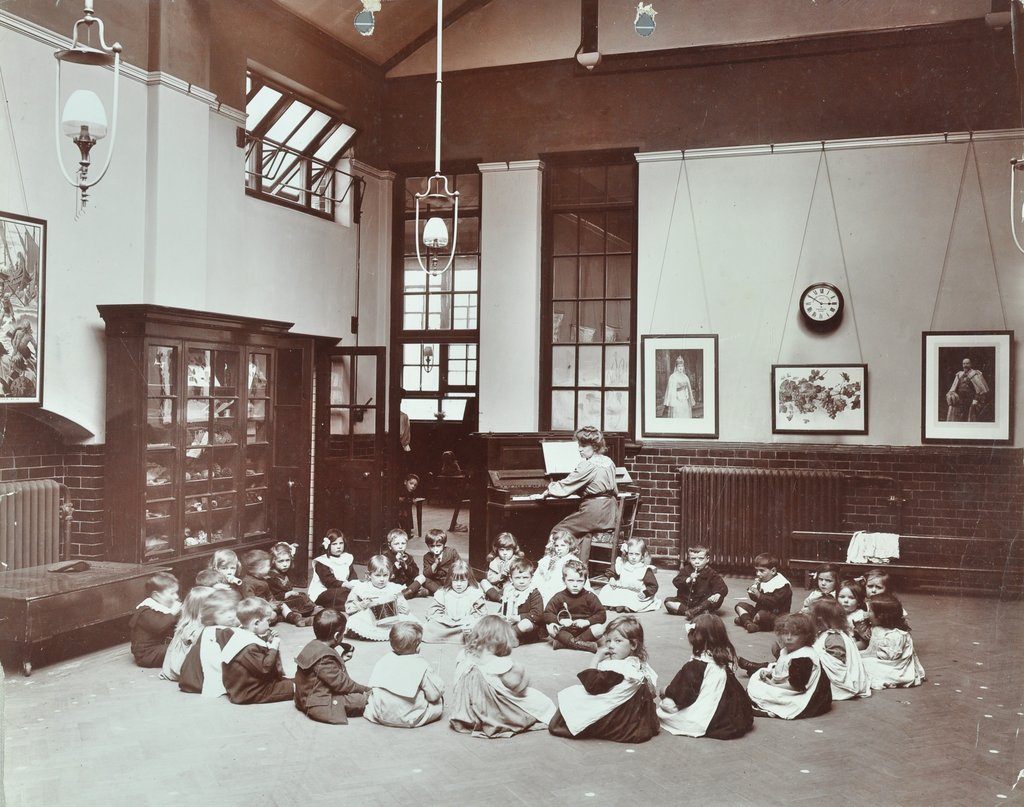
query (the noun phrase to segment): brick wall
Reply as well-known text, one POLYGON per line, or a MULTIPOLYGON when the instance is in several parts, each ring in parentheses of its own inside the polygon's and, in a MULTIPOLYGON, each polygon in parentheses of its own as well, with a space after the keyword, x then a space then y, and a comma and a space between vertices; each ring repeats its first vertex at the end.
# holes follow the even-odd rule
POLYGON ((102 558, 104 554, 103 501, 104 475, 104 446, 65 445, 61 435, 51 427, 17 412, 7 414, 0 414, 2 437, 0 441, 0 481, 53 479, 67 486, 75 510, 68 536, 70 558, 102 558))
POLYGON ((961 537, 999 537, 1010 540, 1020 535, 1024 526, 1024 450, 961 446, 925 447, 869 447, 762 444, 716 444, 705 442, 681 444, 647 443, 625 465, 642 490, 643 500, 635 531, 649 541, 654 560, 664 565, 678 564, 680 532, 680 466, 691 466, 838 471, 849 477, 842 515, 843 530, 867 529, 961 537))

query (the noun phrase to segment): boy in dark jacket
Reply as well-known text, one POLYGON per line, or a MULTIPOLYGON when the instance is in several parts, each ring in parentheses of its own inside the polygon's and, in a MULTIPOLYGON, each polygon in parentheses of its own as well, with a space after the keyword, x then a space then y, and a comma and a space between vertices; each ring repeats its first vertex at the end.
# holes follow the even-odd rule
POLYGON ((547 625, 548 634, 552 637, 554 649, 565 648, 580 650, 596 653, 598 649, 597 640, 604 632, 606 617, 606 610, 594 592, 584 589, 587 577, 585 567, 580 560, 570 559, 563 565, 563 579, 566 588, 552 596, 544 610, 544 620, 547 625))
POLYGON ((728 594, 728 587, 721 575, 710 566, 710 553, 708 547, 701 545, 696 545, 688 549, 688 561, 681 566, 679 574, 672 581, 677 591, 677 596, 666 598, 665 607, 669 614, 683 616, 691 621, 703 613, 716 613, 723 605, 728 594))
POLYGON ((284 677, 279 653, 280 639, 270 629, 270 622, 276 611, 265 599, 254 597, 242 600, 237 606, 237 617, 242 627, 234 630, 223 649, 223 684, 231 702, 237 704, 270 703, 293 699, 294 694, 293 680, 284 677))
POLYGON ((348 674, 345 663, 354 653, 352 646, 341 641, 347 626, 347 616, 334 609, 326 608, 313 617, 313 628, 316 638, 307 644, 296 658, 295 695, 295 707, 312 720, 332 724, 347 724, 348 718, 362 715, 366 707, 369 688, 355 682, 348 674))
POLYGON ((753 603, 741 602, 735 606, 736 619, 733 621, 751 633, 773 630, 776 618, 790 612, 792 597, 792 588, 789 581, 778 572, 779 559, 768 553, 761 553, 754 558, 755 582, 746 590, 753 603))
POLYGON ((129 622, 132 654, 138 667, 157 668, 162 666, 167 647, 174 632, 181 606, 178 595, 179 583, 174 575, 164 572, 153 574, 146 582, 147 598, 138 605, 129 622))

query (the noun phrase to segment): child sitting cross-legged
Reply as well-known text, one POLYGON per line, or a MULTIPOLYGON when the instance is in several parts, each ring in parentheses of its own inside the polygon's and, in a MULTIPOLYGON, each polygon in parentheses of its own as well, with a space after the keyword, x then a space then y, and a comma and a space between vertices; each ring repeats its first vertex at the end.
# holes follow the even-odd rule
POLYGON ((532 561, 524 556, 513 560, 509 570, 509 579, 501 590, 485 581, 482 585, 487 599, 499 603, 499 614, 512 628, 518 644, 526 644, 541 640, 545 634, 540 629, 543 619, 544 607, 541 595, 534 585, 533 577, 536 566, 532 561))
POLYGON ((387 535, 386 539, 387 547, 383 554, 389 561, 391 565, 391 582, 399 583, 404 587, 403 596, 407 599, 419 596, 428 596, 429 592, 422 588, 418 578, 420 574, 419 568, 414 559, 407 551, 409 537, 404 529, 392 529, 387 535))
POLYGON ((427 615, 427 620, 424 630, 424 641, 429 643, 449 642, 453 641, 461 644, 464 636, 484 613, 485 598, 483 593, 477 584, 468 563, 460 559, 453 564, 448 584, 434 593, 434 601, 427 615))
POLYGON ((244 573, 241 584, 241 592, 243 599, 257 597, 270 601, 272 597, 271 587, 267 579, 271 570, 271 554, 263 550, 255 549, 247 552, 243 555, 242 562, 244 573))
POLYGON ((577 552, 577 541, 570 532, 557 526, 550 532, 543 556, 538 562, 534 577, 534 585, 540 593, 545 606, 553 596, 564 588, 563 571, 565 564, 571 561, 580 562, 577 552))
POLYGON ((231 702, 237 704, 249 704, 268 703, 290 700, 294 697, 294 686, 292 680, 284 676, 279 653, 280 639, 269 627, 275 612, 273 606, 263 598, 251 597, 239 602, 236 613, 241 627, 234 630, 223 650, 222 658, 224 687, 231 702))
POLYGON ((686 662, 662 693, 657 713, 662 727, 671 734, 694 737, 707 737, 726 740, 741 737, 753 728, 753 716, 752 705, 742 684, 737 680, 732 668, 736 658, 736 652, 728 637, 724 622, 715 614, 701 614, 696 617, 688 632, 688 637, 692 650, 692 658, 686 662))
POLYGON ((348 619, 348 631, 354 637, 374 641, 385 641, 389 637, 391 626, 400 621, 419 622, 417 618, 410 614, 408 604, 402 595, 403 585, 390 581, 391 569, 387 557, 376 554, 367 561, 366 579, 353 584, 345 609, 348 619))
POLYGON ((683 616, 691 621, 701 613, 715 613, 724 605, 728 592, 728 587, 721 575, 710 566, 710 550, 701 543, 688 548, 688 560, 680 568, 679 574, 673 579, 672 584, 676 589, 676 596, 665 598, 665 608, 669 614, 683 616))
POLYGON ((181 608, 181 603, 178 597, 179 585, 176 576, 166 572, 159 572, 148 578, 145 585, 148 595, 136 608, 129 622, 132 654, 137 665, 146 668, 162 668, 168 645, 172 638, 181 608))
POLYGON ((172 681, 178 681, 182 666, 189 651, 204 628, 201 618, 201 610, 206 600, 215 591, 212 587, 196 585, 189 592, 185 599, 161 668, 161 678, 172 681))
POLYGON ((878 594, 868 599, 868 613, 872 628, 869 644, 861 653, 872 689, 882 689, 919 686, 925 679, 925 671, 915 652, 913 638, 905 626, 904 610, 898 598, 890 594, 878 594))
POLYGON ((552 596, 545 607, 544 618, 554 649, 566 648, 596 653, 598 649, 596 642, 604 631, 606 612, 598 597, 591 591, 584 589, 586 581, 586 570, 581 560, 571 559, 563 564, 562 573, 564 589, 552 596))
POLYGON ((314 640, 310 641, 296 657, 297 668, 295 678, 295 707, 314 721, 331 724, 347 724, 348 718, 362 715, 366 705, 369 688, 355 682, 348 674, 345 662, 351 659, 355 649, 342 641, 346 629, 347 617, 335 609, 323 609, 313 619, 314 640))
POLYGON ((836 600, 826 596, 819 599, 811 605, 810 615, 818 632, 814 645, 824 670, 831 682, 833 701, 846 700, 857 697, 869 697, 871 693, 870 683, 864 663, 849 626, 846 611, 836 600))
POLYGON ((425 541, 429 548, 428 552, 423 555, 422 573, 414 579, 431 595, 448 584, 453 564, 461 558, 458 551, 447 546, 448 535, 444 530, 436 528, 428 531, 425 537, 425 541))
POLYGON ((302 627, 310 626, 315 608, 315 604, 306 593, 293 587, 289 575, 298 545, 284 542, 277 542, 270 548, 271 560, 271 569, 267 579, 271 593, 270 599, 278 607, 284 621, 302 627))
POLYGON ((212 555, 209 562, 209 568, 221 573, 229 587, 241 596, 241 580, 238 575, 241 564, 235 551, 230 549, 218 549, 212 555))
POLYGON ((391 627, 389 638, 391 651, 378 660, 373 669, 368 682, 370 689, 363 718, 381 725, 404 728, 415 728, 440 719, 443 712, 444 684, 419 653, 423 628, 415 622, 400 622, 391 627))
POLYGON ((792 602, 792 589, 788 580, 778 571, 779 561, 777 557, 768 553, 761 553, 754 558, 755 581, 746 591, 752 602, 740 602, 735 607, 736 618, 733 622, 751 633, 772 630, 776 619, 780 616, 788 613, 792 602))
POLYGON ((239 625, 237 610, 240 598, 233 589, 215 589, 205 600, 200 609, 200 619, 204 627, 191 646, 181 667, 179 679, 179 689, 184 692, 195 693, 210 697, 216 697, 225 694, 222 665, 222 651, 239 625))
POLYGON ((495 538, 491 552, 486 556, 487 568, 485 582, 489 585, 501 590, 508 581, 510 573, 511 565, 515 559, 525 557, 516 539, 510 532, 502 532, 495 538))
POLYGON ((658 587, 654 568, 650 564, 650 558, 645 541, 638 537, 633 537, 623 544, 620 556, 616 558, 609 574, 608 582, 599 592, 599 599, 606 609, 621 612, 643 612, 659 610, 662 601, 655 597, 658 587))
POLYGON ((561 690, 558 695, 558 711, 549 723, 549 732, 557 736, 573 739, 592 738, 631 743, 645 742, 657 734, 660 727, 654 699, 658 678, 647 662, 643 628, 635 616, 621 616, 609 623, 601 646, 590 667, 577 674, 581 684, 561 690))
POLYGON ((802 602, 801 612, 810 613, 811 606, 823 597, 827 597, 835 600, 838 592, 838 588, 841 578, 841 571, 839 565, 832 563, 825 563, 820 566, 814 575, 815 581, 815 587, 802 602))
POLYGON ((811 618, 807 614, 796 613, 782 616, 775 621, 775 632, 781 649, 778 660, 754 672, 748 684, 747 692, 754 706, 754 715, 759 716, 798 719, 814 717, 831 710, 832 697, 830 680, 822 668, 817 651, 813 647, 816 634, 811 618))
POLYGON ((512 650, 516 645, 516 638, 511 626, 501 616, 489 615, 479 620, 466 636, 464 649, 457 658, 449 723, 454 730, 486 738, 510 737, 522 732, 545 728, 555 711, 554 703, 544 694, 529 686, 529 680, 523 667, 511 659, 512 650))

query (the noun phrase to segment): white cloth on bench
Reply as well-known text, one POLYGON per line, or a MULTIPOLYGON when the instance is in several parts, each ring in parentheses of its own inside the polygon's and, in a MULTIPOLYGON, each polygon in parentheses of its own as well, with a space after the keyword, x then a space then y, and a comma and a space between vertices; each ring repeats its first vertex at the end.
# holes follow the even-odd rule
POLYGON ((856 531, 851 538, 847 554, 847 563, 855 564, 876 563, 888 563, 900 557, 899 544, 899 534, 889 533, 856 531))

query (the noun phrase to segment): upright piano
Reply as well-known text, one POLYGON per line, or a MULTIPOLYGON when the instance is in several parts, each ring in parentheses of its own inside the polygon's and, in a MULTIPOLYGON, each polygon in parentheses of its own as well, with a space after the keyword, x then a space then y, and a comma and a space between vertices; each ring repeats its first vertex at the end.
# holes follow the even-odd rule
MULTIPOLYGON (((504 530, 513 534, 528 557, 536 560, 542 555, 551 527, 578 507, 579 497, 575 496, 564 499, 531 499, 532 495, 543 492, 552 480, 545 471, 542 441, 561 441, 572 440, 566 432, 536 432, 532 433, 479 433, 472 436, 474 444, 471 485, 470 562, 475 569, 486 568, 485 558, 495 537, 504 530)), ((626 438, 610 436, 606 438, 608 456, 616 463, 619 491, 637 490, 622 465, 626 438)))

